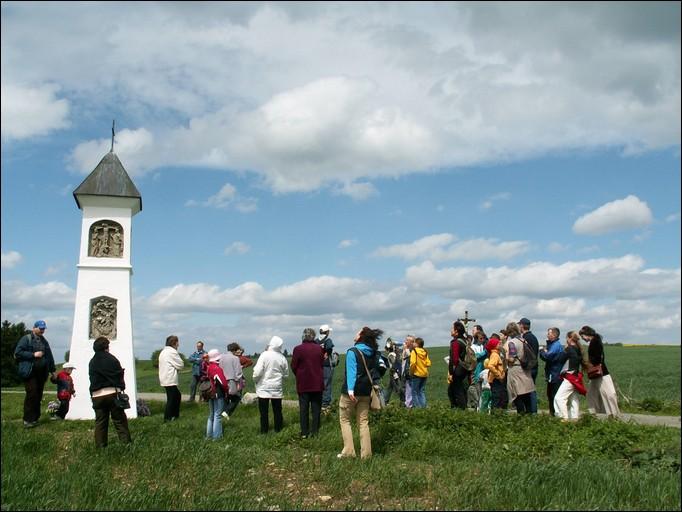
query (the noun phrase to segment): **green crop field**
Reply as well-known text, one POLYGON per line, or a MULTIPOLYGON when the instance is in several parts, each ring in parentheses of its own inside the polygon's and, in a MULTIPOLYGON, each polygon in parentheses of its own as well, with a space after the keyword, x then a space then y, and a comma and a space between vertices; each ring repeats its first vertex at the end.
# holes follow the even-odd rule
MULTIPOLYGON (((619 394, 619 402, 623 412, 675 415, 680 415, 680 346, 634 346, 624 347, 610 345, 606 347, 606 361, 619 394)), ((427 401, 431 404, 448 404, 446 378, 447 368, 443 358, 448 354, 448 347, 426 347, 432 361, 431 374, 426 386, 427 401)), ((164 392, 158 383, 158 370, 152 366, 151 361, 138 361, 136 369, 137 373, 138 391, 151 392, 164 392)), ((540 369, 536 383, 540 409, 547 409, 546 388, 543 380, 544 372, 544 361, 539 361, 540 369)), ((185 398, 189 393, 191 374, 189 367, 180 373, 180 388, 185 398)), ((291 374, 285 385, 285 397, 296 400, 295 381, 291 374)), ((334 396, 337 397, 341 388, 340 371, 335 374, 334 383, 334 396)), ((247 376, 247 391, 255 391, 251 378, 252 368, 248 368, 245 372, 247 376)), ((586 402, 583 396, 581 400, 581 410, 586 410, 586 402)), ((339 367, 339 371, 344 367, 342 362, 339 367)), ((385 375, 384 382, 389 378, 385 375)))
MULTIPOLYGON (((563 423, 546 415, 523 416, 501 413, 486 415, 449 409, 445 391, 445 347, 430 350, 434 366, 427 386, 429 407, 422 410, 407 410, 394 404, 370 417, 374 457, 368 461, 335 458, 342 446, 337 414, 325 417, 318 438, 299 439, 298 408, 285 408, 285 430, 260 436, 257 407, 241 404, 229 422, 224 422, 224 438, 216 442, 204 440, 207 405, 182 403, 180 421, 163 424, 163 401, 151 402, 152 416, 131 420, 132 446, 119 445, 112 427, 109 446, 103 450, 94 449, 93 421, 50 422, 44 415, 38 428, 25 430, 22 425, 22 394, 2 394, 2 510, 531 510, 680 510, 680 429, 637 425, 613 420, 603 421, 586 414, 578 423, 563 423)), ((680 347, 609 347, 606 357, 617 384, 633 402, 657 399, 679 411, 680 381, 680 347)), ((139 390, 160 392, 151 362, 138 362, 139 390)), ((293 399, 293 377, 288 384, 288 396, 293 399)))

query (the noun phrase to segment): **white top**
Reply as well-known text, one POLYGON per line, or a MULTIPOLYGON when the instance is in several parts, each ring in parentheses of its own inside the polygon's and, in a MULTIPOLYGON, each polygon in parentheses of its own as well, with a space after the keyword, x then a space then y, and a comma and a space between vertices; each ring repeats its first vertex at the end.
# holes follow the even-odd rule
POLYGON ((177 386, 179 382, 178 373, 179 369, 183 368, 184 364, 177 350, 170 346, 165 346, 159 354, 159 382, 162 387, 173 386, 177 386))
POLYGON ((263 352, 259 357, 253 371, 253 378, 255 383, 256 395, 260 398, 283 398, 283 380, 289 375, 288 363, 284 355, 281 354, 282 340, 277 337, 273 337, 267 351, 263 352))

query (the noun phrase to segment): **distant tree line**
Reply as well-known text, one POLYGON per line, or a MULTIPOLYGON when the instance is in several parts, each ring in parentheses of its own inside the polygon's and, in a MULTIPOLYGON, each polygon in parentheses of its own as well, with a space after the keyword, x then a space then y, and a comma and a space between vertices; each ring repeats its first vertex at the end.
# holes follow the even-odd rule
POLYGON ((14 324, 6 320, 2 322, 1 329, 0 353, 1 361, 0 386, 16 386, 22 382, 17 373, 17 365, 13 355, 17 344, 23 335, 29 332, 23 322, 14 324))

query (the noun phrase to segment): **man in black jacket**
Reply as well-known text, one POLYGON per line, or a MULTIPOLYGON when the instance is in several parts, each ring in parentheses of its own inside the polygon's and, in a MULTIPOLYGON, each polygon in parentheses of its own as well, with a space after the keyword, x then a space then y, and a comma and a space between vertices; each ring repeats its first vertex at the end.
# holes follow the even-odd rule
POLYGON ((18 374, 24 381, 26 394, 24 404, 23 424, 25 428, 31 428, 37 426, 41 412, 40 408, 45 384, 49 374, 52 381, 55 375, 55 364, 51 349, 44 335, 46 324, 43 320, 39 320, 34 323, 33 330, 21 338, 17 344, 14 355, 18 363, 18 374))
MULTIPOLYGON (((530 320, 524 317, 519 320, 518 325, 523 338, 533 351, 536 357, 536 361, 535 365, 531 370, 531 376, 533 380, 534 384, 538 373, 537 358, 539 347, 539 342, 536 336, 531 332, 530 328, 531 324, 530 320)), ((537 394, 535 390, 533 390, 530 399, 530 414, 537 414, 538 409, 537 406, 537 394)))

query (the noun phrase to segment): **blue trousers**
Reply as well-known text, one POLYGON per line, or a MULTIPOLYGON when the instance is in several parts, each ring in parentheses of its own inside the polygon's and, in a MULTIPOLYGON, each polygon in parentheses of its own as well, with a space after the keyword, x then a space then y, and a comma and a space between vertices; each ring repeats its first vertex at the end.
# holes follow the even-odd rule
POLYGON ((411 380, 412 404, 413 408, 426 408, 425 384, 427 379, 426 377, 419 377, 413 376, 411 380))
POLYGON ((332 384, 334 368, 330 366, 323 366, 323 374, 324 388, 322 396, 322 407, 330 407, 332 400, 332 384))

